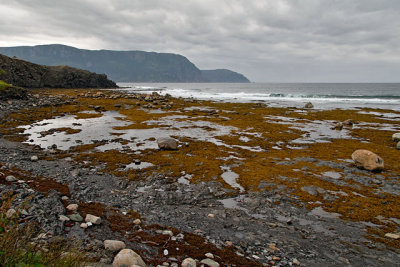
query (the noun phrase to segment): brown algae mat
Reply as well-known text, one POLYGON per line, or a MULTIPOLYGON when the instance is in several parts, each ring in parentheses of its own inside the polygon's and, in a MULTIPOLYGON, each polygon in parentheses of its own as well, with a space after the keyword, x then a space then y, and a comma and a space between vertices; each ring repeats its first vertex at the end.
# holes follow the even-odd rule
POLYGON ((0 127, 1 134, 11 140, 24 142, 52 150, 47 160, 70 157, 89 166, 99 166, 102 171, 133 180, 139 180, 156 173, 161 173, 174 180, 182 178, 191 183, 206 181, 217 181, 233 195, 245 192, 280 188, 284 194, 292 198, 294 204, 312 209, 321 208, 346 220, 372 223, 380 227, 374 228, 367 226, 368 238, 384 243, 390 247, 400 248, 400 241, 384 237, 385 233, 399 231, 400 209, 400 200, 395 190, 387 190, 384 184, 397 188, 400 171, 399 160, 400 153, 391 139, 392 134, 400 131, 398 120, 400 112, 380 109, 324 110, 269 107, 261 103, 228 103, 176 98, 157 95, 128 94, 120 91, 98 90, 36 90, 35 94, 64 100, 65 104, 34 107, 10 114, 2 120, 0 127), (351 161, 351 154, 357 149, 368 149, 380 155, 385 160, 385 170, 379 174, 357 170, 351 161), (158 150, 156 138, 170 136, 178 140, 179 149, 174 151, 158 150), (351 118, 356 123, 340 130, 332 129, 335 125, 351 118), (306 188, 313 188, 317 192, 311 192, 306 188), (134 165, 135 160, 142 163, 134 165))

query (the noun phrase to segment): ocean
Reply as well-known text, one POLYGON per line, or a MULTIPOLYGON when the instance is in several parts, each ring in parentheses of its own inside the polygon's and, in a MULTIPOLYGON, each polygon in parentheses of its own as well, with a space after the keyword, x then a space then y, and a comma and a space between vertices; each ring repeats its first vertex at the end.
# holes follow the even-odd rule
POLYGON ((121 90, 124 90, 135 92, 150 93, 155 91, 161 94, 169 94, 175 97, 182 97, 187 98, 192 97, 197 99, 208 100, 236 102, 264 102, 270 106, 299 107, 303 107, 305 103, 312 102, 315 108, 320 109, 332 109, 339 108, 343 109, 370 108, 388 109, 400 111, 400 83, 119 83, 118 85, 125 88, 121 90))

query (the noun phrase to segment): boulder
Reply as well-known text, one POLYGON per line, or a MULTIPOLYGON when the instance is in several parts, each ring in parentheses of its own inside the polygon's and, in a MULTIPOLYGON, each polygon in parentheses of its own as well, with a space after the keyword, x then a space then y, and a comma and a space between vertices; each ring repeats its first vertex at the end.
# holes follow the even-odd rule
POLYGON ((392 135, 392 140, 397 142, 400 141, 400 133, 396 133, 392 135))
POLYGON ((137 253, 130 249, 122 249, 115 257, 112 266, 115 267, 119 267, 126 266, 130 267, 134 265, 136 265, 142 267, 146 267, 146 265, 142 259, 137 253))
POLYGON ((343 123, 340 122, 336 124, 331 128, 334 130, 342 130, 343 128, 343 123))
POLYGON ((313 104, 310 102, 309 102, 305 104, 304 108, 314 108, 313 104))
POLYGON ((168 137, 164 137, 157 139, 158 146, 160 149, 169 150, 176 150, 177 148, 177 143, 175 139, 168 137))
POLYGON ((196 266, 196 261, 193 259, 191 258, 187 258, 183 260, 181 266, 184 267, 196 267, 197 265, 196 266))
POLYGON ((343 125, 348 126, 352 126, 354 123, 355 122, 351 119, 347 119, 349 120, 345 120, 343 123, 343 125))
POLYGON ((118 251, 125 248, 126 246, 124 242, 116 240, 106 240, 105 239, 104 244, 105 249, 109 250, 115 252, 113 251, 118 251))
POLYGON ((383 159, 376 154, 370 151, 362 149, 360 149, 353 152, 352 157, 353 160, 357 167, 363 169, 376 172, 377 171, 382 171, 384 168, 384 163, 383 159))
POLYGON ((205 266, 214 267, 218 267, 221 265, 215 261, 211 259, 207 258, 208 259, 204 259, 199 263, 202 264, 205 266))

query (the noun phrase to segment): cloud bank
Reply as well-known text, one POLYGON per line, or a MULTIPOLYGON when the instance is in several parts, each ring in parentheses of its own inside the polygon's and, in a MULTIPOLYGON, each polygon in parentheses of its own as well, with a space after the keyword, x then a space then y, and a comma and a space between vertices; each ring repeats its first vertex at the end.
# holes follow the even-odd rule
POLYGON ((168 0, 71 0, 67 1, 51 0, 10 0, 0 2, 0 46, 32 45, 58 43, 89 49, 138 50, 176 53, 184 55, 201 69, 216 68, 228 68, 243 73, 253 81, 272 82, 400 82, 400 1, 394 0, 258 0, 190 0, 186 1, 168 0))

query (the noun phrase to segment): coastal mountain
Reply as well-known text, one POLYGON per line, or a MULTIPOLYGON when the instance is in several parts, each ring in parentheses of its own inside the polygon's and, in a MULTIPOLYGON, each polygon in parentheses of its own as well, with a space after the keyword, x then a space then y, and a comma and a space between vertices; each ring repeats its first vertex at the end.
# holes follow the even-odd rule
POLYGON ((22 46, 18 47, 0 47, 0 53, 11 57, 15 57, 39 64, 52 66, 59 65, 65 65, 98 73, 105 73, 111 79, 120 82, 249 82, 247 78, 240 74, 226 70, 212 70, 202 71, 185 57, 177 54, 136 51, 91 50, 80 49, 68 46, 55 44, 55 45, 22 46))
POLYGON ((201 70, 203 78, 210 82, 216 83, 221 82, 244 83, 246 83, 250 82, 245 76, 239 73, 231 71, 232 70, 222 69, 217 69, 215 70, 201 70))
POLYGON ((45 66, 32 63, 16 58, 11 58, 0 54, 0 80, 8 84, 15 86, 27 88, 114 88, 118 86, 113 81, 109 80, 105 74, 99 74, 66 66, 45 66))

